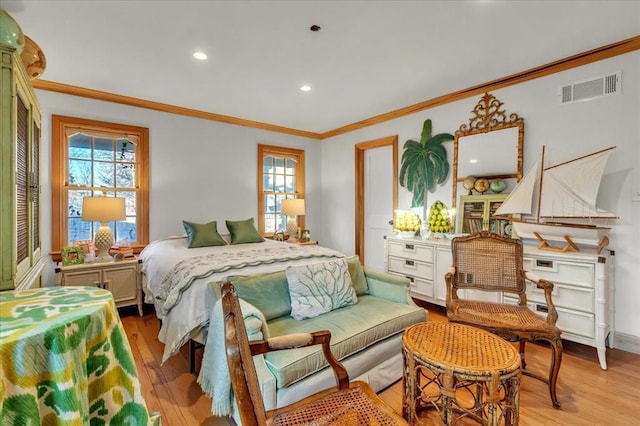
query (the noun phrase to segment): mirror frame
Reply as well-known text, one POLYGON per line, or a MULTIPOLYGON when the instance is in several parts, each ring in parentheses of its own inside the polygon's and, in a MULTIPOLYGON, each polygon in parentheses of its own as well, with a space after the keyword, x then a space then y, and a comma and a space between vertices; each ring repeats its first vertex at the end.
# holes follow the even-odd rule
POLYGON ((455 133, 454 137, 453 160, 452 208, 454 213, 452 216, 455 224, 455 210, 457 203, 457 192, 459 183, 465 180, 466 176, 458 177, 458 155, 460 138, 482 133, 487 133, 493 131, 501 130, 513 127, 518 127, 516 170, 515 174, 489 175, 475 176, 488 179, 509 178, 515 178, 518 183, 522 179, 523 170, 524 119, 520 117, 515 113, 507 114, 505 109, 501 109, 504 103, 499 100, 489 93, 485 93, 478 102, 471 112, 472 114, 468 124, 463 123, 455 133))

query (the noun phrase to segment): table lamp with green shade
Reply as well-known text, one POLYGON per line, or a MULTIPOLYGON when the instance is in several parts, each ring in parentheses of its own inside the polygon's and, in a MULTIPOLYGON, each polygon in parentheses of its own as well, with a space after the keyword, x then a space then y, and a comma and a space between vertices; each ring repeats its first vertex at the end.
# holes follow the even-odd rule
POLYGON ((82 220, 102 223, 95 235, 94 242, 95 246, 99 251, 99 255, 96 259, 97 262, 110 261, 109 250, 114 241, 112 232, 107 223, 113 221, 120 221, 126 218, 125 198, 113 197, 83 197, 82 220))
POLYGON ((282 214, 289 217, 287 224, 287 232, 291 240, 295 241, 298 228, 298 224, 295 216, 305 215, 305 203, 304 199, 283 199, 282 202, 282 214))

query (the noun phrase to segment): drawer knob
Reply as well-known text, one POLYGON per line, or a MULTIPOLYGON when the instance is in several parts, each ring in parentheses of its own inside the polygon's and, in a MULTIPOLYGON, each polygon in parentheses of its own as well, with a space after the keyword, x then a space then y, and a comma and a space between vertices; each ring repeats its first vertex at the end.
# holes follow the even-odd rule
POLYGON ((415 248, 413 244, 405 244, 405 249, 410 250, 414 250, 415 248))
POLYGON ((405 260, 405 265, 410 266, 414 266, 414 261, 410 260, 405 260))

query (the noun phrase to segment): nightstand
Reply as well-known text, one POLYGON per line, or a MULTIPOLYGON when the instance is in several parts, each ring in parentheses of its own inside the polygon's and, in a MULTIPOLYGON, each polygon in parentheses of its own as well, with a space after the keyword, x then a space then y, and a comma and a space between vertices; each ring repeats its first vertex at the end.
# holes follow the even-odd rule
POLYGON ((143 316, 141 283, 139 277, 139 259, 133 258, 119 261, 95 262, 64 266, 59 265, 56 269, 56 284, 64 286, 96 286, 107 290, 111 292, 117 307, 137 305, 139 314, 143 316))

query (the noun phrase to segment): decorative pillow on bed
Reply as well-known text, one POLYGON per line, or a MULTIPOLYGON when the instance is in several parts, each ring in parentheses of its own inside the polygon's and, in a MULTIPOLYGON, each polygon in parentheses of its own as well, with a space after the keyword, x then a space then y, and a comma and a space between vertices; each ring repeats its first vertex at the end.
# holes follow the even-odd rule
POLYGON ((286 268, 286 272, 291 302, 291 316, 297 320, 314 317, 338 308, 356 303, 357 297, 352 285, 346 259, 339 259, 325 262, 300 266, 291 266, 286 268))
POLYGON ((231 235, 231 240, 230 244, 254 243, 266 241, 258 232, 255 227, 253 218, 240 221, 232 221, 226 220, 226 225, 231 235))
POLYGON ((217 223, 214 221, 208 223, 202 224, 183 221, 183 225, 187 234, 188 244, 188 248, 215 246, 220 246, 228 244, 217 231, 217 223))

